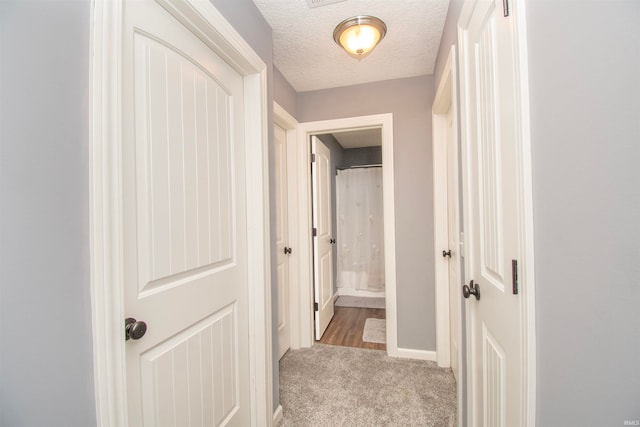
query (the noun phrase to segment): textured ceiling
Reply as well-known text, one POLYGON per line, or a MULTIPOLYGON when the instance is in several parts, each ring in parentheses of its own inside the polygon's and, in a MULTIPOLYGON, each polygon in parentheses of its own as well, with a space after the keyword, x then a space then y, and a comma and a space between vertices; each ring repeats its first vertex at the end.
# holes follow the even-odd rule
POLYGON ((274 63, 297 92, 337 87, 370 82, 432 74, 448 7, 449 0, 350 0, 318 7, 310 8, 305 0, 253 0, 273 30, 274 63), (359 61, 347 55, 333 40, 333 31, 336 25, 345 19, 356 15, 373 15, 383 20, 388 27, 387 35, 370 55, 359 61))

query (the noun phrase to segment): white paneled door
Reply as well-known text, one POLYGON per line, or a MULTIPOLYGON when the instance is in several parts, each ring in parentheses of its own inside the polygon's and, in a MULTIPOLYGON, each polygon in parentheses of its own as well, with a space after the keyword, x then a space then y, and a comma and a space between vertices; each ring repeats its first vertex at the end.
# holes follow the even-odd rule
POLYGON ((170 426, 251 425, 250 400, 245 158, 242 78, 207 46, 156 3, 151 1, 125 1, 124 6, 123 59, 123 182, 125 316, 146 322, 148 328, 143 338, 126 342, 126 364, 128 417, 130 426, 170 426))
POLYGON ((517 89, 515 73, 513 17, 504 16, 507 12, 502 0, 475 2, 464 31, 463 70, 465 104, 464 117, 468 132, 465 139, 467 180, 466 180, 468 227, 465 231, 467 279, 474 282, 467 285, 466 291, 474 291, 480 295, 467 294, 469 379, 471 398, 469 425, 503 427, 524 425, 524 380, 523 353, 525 338, 523 334, 523 300, 515 288, 514 281, 518 271, 515 263, 521 256, 519 240, 522 235, 522 225, 519 221, 519 202, 522 196, 519 190, 522 174, 518 152, 520 140, 516 126, 516 95, 517 89))
POLYGON ((290 347, 291 338, 290 311, 290 292, 289 273, 290 255, 292 250, 289 246, 288 219, 288 191, 287 154, 286 131, 280 126, 276 124, 274 128, 275 150, 275 165, 274 169, 275 177, 276 220, 276 237, 277 281, 278 297, 277 301, 278 307, 278 332, 279 358, 283 356, 290 347))
POLYGON ((315 231, 313 239, 314 253, 315 330, 315 340, 320 340, 334 314, 333 252, 332 217, 332 188, 331 183, 334 178, 331 173, 331 151, 316 137, 312 135, 312 152, 315 158, 312 164, 313 210, 313 226, 315 231))

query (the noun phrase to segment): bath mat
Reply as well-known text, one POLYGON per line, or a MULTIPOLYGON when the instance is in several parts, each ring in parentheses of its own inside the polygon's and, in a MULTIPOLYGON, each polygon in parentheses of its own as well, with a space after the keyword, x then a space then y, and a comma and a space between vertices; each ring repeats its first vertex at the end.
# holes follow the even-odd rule
POLYGON ((386 344, 386 319, 367 318, 365 322, 363 333, 363 341, 367 342, 386 344))
POLYGON ((385 298, 379 297, 358 297, 354 296, 342 295, 335 301, 335 306, 340 307, 372 308, 379 309, 385 309, 385 298))

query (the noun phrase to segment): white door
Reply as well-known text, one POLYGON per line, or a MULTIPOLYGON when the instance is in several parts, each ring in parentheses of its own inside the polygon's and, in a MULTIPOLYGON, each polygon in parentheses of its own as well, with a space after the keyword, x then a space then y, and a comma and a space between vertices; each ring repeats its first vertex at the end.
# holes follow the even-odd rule
POLYGON ((279 357, 281 358, 290 347, 290 306, 289 297, 290 293, 289 272, 289 257, 292 250, 289 246, 288 225, 288 196, 287 185, 288 181, 287 166, 287 155, 286 132, 283 128, 276 124, 274 128, 275 142, 275 183, 276 217, 277 286, 278 294, 278 323, 279 357))
POLYGON ((201 41, 155 2, 135 0, 124 3, 123 60, 123 143, 122 148, 124 201, 122 207, 124 215, 124 316, 146 322, 148 330, 140 340, 127 340, 125 348, 129 426, 192 425, 251 425, 250 400, 245 158, 242 78, 201 41))
POLYGON ((470 426, 512 426, 523 425, 523 392, 524 372, 523 367, 522 300, 512 289, 512 260, 518 260, 521 226, 518 222, 518 175, 517 136, 515 125, 515 97, 512 18, 503 16, 503 0, 477 1, 464 36, 464 57, 467 107, 465 121, 468 133, 466 140, 468 206, 468 227, 465 231, 466 244, 467 278, 479 287, 480 299, 471 294, 466 301, 469 342, 468 350, 471 399, 470 426))
POLYGON ((459 319, 461 299, 461 286, 458 274, 459 250, 457 242, 457 236, 458 228, 457 223, 458 219, 458 215, 456 211, 457 205, 457 181, 455 174, 457 170, 456 159, 456 151, 453 124, 453 108, 450 107, 446 116, 446 127, 447 135, 446 139, 447 151, 447 197, 448 249, 450 252, 448 267, 450 334, 450 364, 456 381, 458 381, 458 337, 459 319))
POLYGON ((313 226, 315 231, 313 239, 314 249, 314 292, 316 309, 315 314, 315 339, 319 341, 334 315, 334 301, 333 266, 332 207, 331 182, 333 178, 331 174, 331 152, 317 137, 312 136, 312 151, 316 159, 312 163, 313 207, 313 226))

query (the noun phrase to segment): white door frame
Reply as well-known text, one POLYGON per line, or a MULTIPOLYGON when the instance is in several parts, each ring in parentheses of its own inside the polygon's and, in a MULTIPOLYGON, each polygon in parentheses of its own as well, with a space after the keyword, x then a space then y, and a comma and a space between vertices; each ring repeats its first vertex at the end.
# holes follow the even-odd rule
MULTIPOLYGON (((518 201, 519 245, 521 275, 520 279, 520 293, 523 300, 522 308, 523 364, 523 413, 522 426, 535 426, 536 396, 536 347, 534 254, 532 165, 530 129, 530 101, 528 80, 528 58, 525 4, 525 0, 512 0, 509 4, 509 12, 513 19, 514 43, 514 70, 516 89, 514 94, 516 111, 514 111, 518 140, 513 142, 517 145, 518 164, 516 169, 520 172, 517 183, 520 197, 518 201)), ((479 0, 465 0, 458 22, 459 57, 460 71, 462 172, 463 206, 470 206, 471 175, 467 172, 470 166, 469 118, 467 113, 469 102, 468 78, 476 70, 470 70, 465 58, 468 51, 474 49, 467 41, 466 33, 474 9, 479 0)), ((472 363, 467 350, 466 366, 468 414, 473 414, 473 400, 471 395, 473 388, 472 363)), ((465 235, 465 246, 470 247, 473 235, 472 224, 468 209, 464 209, 463 216, 465 235)), ((467 252, 465 259, 465 271, 470 271, 471 257, 467 252)), ((471 348, 471 333, 466 333, 466 349, 471 348)), ((466 316, 466 330, 471 331, 470 316, 466 316)))
MULTIPOLYGON (((433 135, 433 181, 434 203, 434 244, 435 266, 436 302, 436 340, 437 364, 442 367, 450 367, 449 297, 448 269, 451 261, 440 257, 441 251, 449 246, 447 193, 448 189, 447 178, 447 133, 446 114, 449 108, 453 109, 453 127, 457 130, 457 109, 455 79, 455 64, 451 63, 455 56, 455 48, 453 45, 444 67, 443 76, 440 82, 432 107, 433 135)), ((460 278, 460 268, 459 257, 456 257, 456 268, 460 278)), ((457 147, 457 131, 454 137, 454 145, 457 147)), ((449 250, 459 251, 459 244, 449 250)), ((460 237, 456 235, 454 239, 457 243, 460 237)), ((457 159, 457 148, 454 157, 457 159)), ((454 175, 457 177, 457 167, 454 175)), ((456 212, 459 210, 456 202, 456 212)), ((458 228, 457 224, 453 224, 455 228, 458 228)))
POLYGON ((297 165, 298 151, 297 134, 299 125, 296 119, 292 116, 282 107, 274 101, 274 122, 286 130, 287 170, 288 212, 288 226, 289 242, 288 246, 293 249, 289 257, 289 281, 290 293, 289 303, 290 310, 289 314, 290 324, 290 345, 292 349, 300 349, 300 326, 298 321, 291 321, 300 318, 299 309, 299 287, 293 284, 298 284, 301 247, 298 222, 299 213, 298 188, 298 169, 297 165))
MULTIPOLYGON (((91 25, 91 70, 90 217, 90 245, 94 370, 97 426, 127 426, 125 351, 123 333, 124 310, 123 295, 122 187, 121 128, 121 77, 122 50, 121 41, 123 0, 92 2, 91 25)), ((252 426, 273 424, 272 363, 272 321, 271 304, 268 145, 267 96, 267 66, 210 2, 191 0, 156 0, 159 4, 195 34, 243 77, 244 83, 247 200, 249 311, 250 342, 251 412, 252 426)))
POLYGON ((313 326, 313 300, 312 240, 311 236, 312 220, 311 176, 309 172, 310 160, 309 136, 348 130, 379 128, 382 133, 383 184, 385 265, 385 280, 387 347, 387 353, 398 358, 397 332, 396 277, 394 172, 393 151, 393 113, 383 114, 301 123, 298 129, 298 178, 299 210, 298 232, 300 248, 300 271, 298 303, 299 307, 299 343, 301 347, 309 347, 314 343, 313 326))
MULTIPOLYGON (((460 241, 459 224, 458 179, 458 121, 457 88, 456 47, 452 45, 443 70, 442 77, 435 96, 432 108, 433 138, 433 173, 434 219, 435 286, 436 304, 436 350, 438 367, 449 367, 452 358, 457 358, 459 367, 463 365, 462 348, 461 307, 458 313, 457 332, 458 352, 454 355, 450 355, 450 333, 449 263, 454 262, 458 278, 461 278, 461 266, 462 246, 460 241), (454 247, 449 249, 458 253, 456 257, 448 260, 440 256, 442 250, 448 247, 450 240, 448 234, 448 161, 447 157, 448 143, 447 136, 448 130, 447 115, 450 108, 453 114, 454 184, 455 204, 454 247)), ((462 388, 457 383, 458 420, 462 420, 462 388)))

